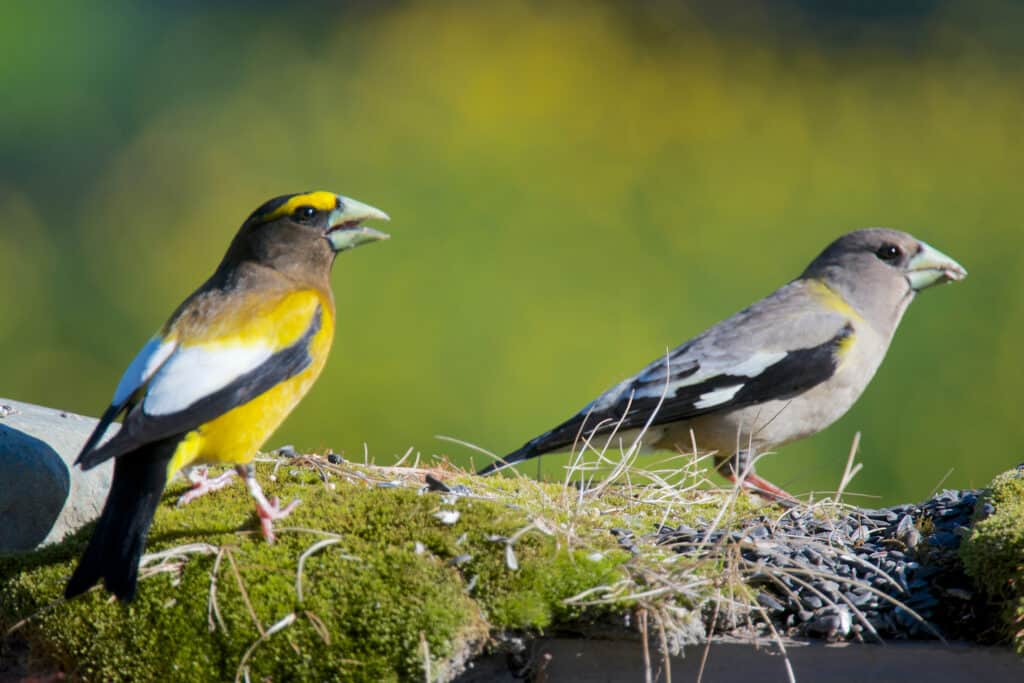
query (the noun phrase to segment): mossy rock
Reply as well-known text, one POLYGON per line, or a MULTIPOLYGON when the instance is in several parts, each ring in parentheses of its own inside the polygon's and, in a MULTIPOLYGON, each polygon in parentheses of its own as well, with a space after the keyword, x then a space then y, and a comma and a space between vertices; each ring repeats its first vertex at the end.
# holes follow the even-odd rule
MULTIPOLYGON (((410 482, 386 489, 380 480, 346 464, 324 480, 325 467, 305 457, 280 465, 272 482, 270 465, 257 468, 268 495, 303 499, 293 515, 277 524, 277 542, 271 546, 261 538, 250 498, 239 484, 179 508, 173 504, 185 485, 171 485, 156 515, 146 552, 176 551, 146 565, 135 601, 123 606, 99 588, 69 602, 61 599, 63 587, 92 530, 91 525, 59 545, 31 554, 0 559, 0 633, 29 617, 15 632, 37 662, 46 662, 85 680, 228 680, 241 678, 246 669, 253 680, 396 680, 452 677, 468 659, 480 653, 491 634, 512 630, 539 632, 560 624, 601 617, 603 608, 572 606, 563 601, 582 591, 620 581, 628 556, 605 530, 589 535, 586 543, 571 543, 563 536, 548 532, 519 506, 479 497, 426 493, 410 482), (458 511, 458 521, 447 525, 435 515, 442 510, 458 511), (302 561, 301 600, 296 582, 301 557, 302 561), (516 537, 509 556, 507 538, 516 537)), ((529 483, 530 495, 564 495, 564 487, 529 483)), ((623 520, 594 519, 595 528, 623 520)), ((514 488, 517 484, 498 479, 493 486, 514 488)), ((641 515, 637 523, 650 531, 651 523, 641 515)))
POLYGON ((965 570, 984 594, 995 604, 1001 618, 1004 631, 1003 636, 1011 641, 1018 653, 1024 654, 1024 469, 1019 468, 997 476, 976 508, 978 518, 960 550, 965 570), (984 517, 987 505, 992 514, 984 517))

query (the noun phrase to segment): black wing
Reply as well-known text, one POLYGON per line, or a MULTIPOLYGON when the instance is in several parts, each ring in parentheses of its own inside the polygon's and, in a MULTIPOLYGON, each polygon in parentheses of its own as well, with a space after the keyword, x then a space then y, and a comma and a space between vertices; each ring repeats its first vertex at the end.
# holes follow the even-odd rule
POLYGON ((282 382, 298 374, 308 367, 312 361, 309 351, 310 343, 322 326, 322 310, 318 305, 309 326, 302 336, 291 345, 276 352, 256 368, 239 376, 222 388, 196 401, 183 410, 170 414, 155 416, 145 413, 143 400, 126 406, 126 416, 121 429, 113 438, 97 448, 94 444, 106 430, 110 422, 120 411, 112 407, 104 415, 76 462, 84 469, 89 469, 108 459, 129 452, 141 446, 177 434, 184 434, 248 402, 282 382))
MULTIPOLYGON (((528 442, 521 448, 480 472, 484 473, 571 445, 579 436, 607 433, 617 427, 620 431, 642 427, 648 423, 664 392, 664 399, 652 421, 652 426, 692 419, 713 412, 726 412, 770 401, 792 398, 831 378, 840 362, 840 349, 854 334, 853 325, 847 323, 832 337, 819 345, 787 352, 755 374, 730 374, 727 369, 695 382, 691 381, 702 369, 699 362, 690 360, 675 367, 669 363, 670 373, 667 377, 665 361, 655 362, 637 376, 613 388, 564 423, 528 442)), ((689 345, 680 348, 673 356, 685 358, 689 345)))

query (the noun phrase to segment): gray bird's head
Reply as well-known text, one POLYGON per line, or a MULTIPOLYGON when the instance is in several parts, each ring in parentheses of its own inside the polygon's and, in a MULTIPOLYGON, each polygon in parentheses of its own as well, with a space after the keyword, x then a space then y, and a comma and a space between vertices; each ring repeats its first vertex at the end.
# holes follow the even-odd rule
POLYGON ((962 280, 968 272, 957 262, 931 246, 907 233, 883 228, 870 228, 847 233, 834 241, 808 266, 801 277, 819 279, 841 296, 849 304, 870 320, 887 321, 895 328, 909 303, 917 292, 937 284, 962 280))

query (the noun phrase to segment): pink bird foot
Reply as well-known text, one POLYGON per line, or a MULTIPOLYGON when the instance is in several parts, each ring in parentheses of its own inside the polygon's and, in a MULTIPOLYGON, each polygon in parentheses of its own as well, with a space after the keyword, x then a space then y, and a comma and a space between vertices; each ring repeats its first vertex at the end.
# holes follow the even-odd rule
POLYGON ((278 498, 274 497, 268 501, 255 477, 255 472, 253 466, 239 466, 238 470, 244 478, 249 491, 255 501, 263 535, 268 543, 273 543, 275 539, 273 528, 273 521, 287 517, 295 508, 300 503, 299 499, 294 500, 282 509, 278 498))
POLYGON ((231 469, 212 479, 208 478, 207 468, 203 466, 190 469, 187 476, 193 487, 178 499, 176 506, 180 507, 188 504, 200 497, 217 490, 224 488, 233 483, 236 472, 231 469))

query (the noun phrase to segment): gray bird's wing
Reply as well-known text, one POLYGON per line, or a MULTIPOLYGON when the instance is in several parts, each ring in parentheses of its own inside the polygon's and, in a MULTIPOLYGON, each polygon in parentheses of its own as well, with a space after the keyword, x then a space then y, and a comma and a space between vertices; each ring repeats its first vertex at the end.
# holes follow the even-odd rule
POLYGON ((526 444, 533 454, 551 451, 573 443, 585 421, 588 431, 603 422, 600 432, 610 431, 617 423, 621 430, 643 427, 665 395, 651 425, 681 421, 714 412, 725 412, 774 400, 793 398, 831 377, 838 366, 844 345, 853 340, 855 312, 817 281, 797 280, 705 331, 602 394, 566 422, 526 444))

